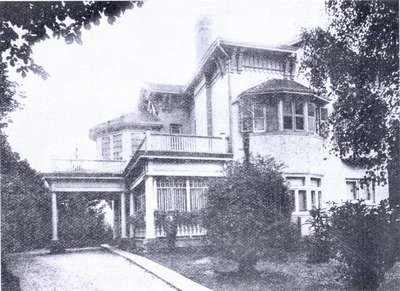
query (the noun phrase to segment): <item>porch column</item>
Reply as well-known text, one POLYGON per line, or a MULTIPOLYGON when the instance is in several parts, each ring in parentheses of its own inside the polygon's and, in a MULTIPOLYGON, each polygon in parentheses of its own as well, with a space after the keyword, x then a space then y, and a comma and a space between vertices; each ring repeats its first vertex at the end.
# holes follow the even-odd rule
POLYGON ((283 102, 282 98, 279 98, 278 103, 278 110, 277 114, 278 122, 278 127, 279 131, 283 131, 283 102))
POLYGON ((148 239, 153 239, 156 237, 155 234, 155 229, 154 212, 157 208, 157 197, 154 185, 154 177, 150 176, 146 178, 145 183, 145 219, 146 229, 145 238, 148 239))
POLYGON ((112 217, 112 227, 113 235, 113 239, 116 239, 117 237, 117 228, 116 219, 115 210, 116 212, 115 206, 115 202, 113 198, 111 201, 112 217))
POLYGON ((121 238, 125 238, 127 237, 126 234, 126 199, 125 192, 121 192, 120 201, 121 199, 120 207, 121 205, 121 238))
POLYGON ((58 239, 58 215, 57 204, 57 200, 56 193, 54 192, 52 192, 52 231, 52 239, 53 241, 57 241, 58 239))
MULTIPOLYGON (((129 214, 130 216, 134 215, 135 204, 134 197, 134 192, 129 192, 129 214)), ((130 222, 129 227, 129 237, 132 238, 133 238, 133 226, 130 222)))

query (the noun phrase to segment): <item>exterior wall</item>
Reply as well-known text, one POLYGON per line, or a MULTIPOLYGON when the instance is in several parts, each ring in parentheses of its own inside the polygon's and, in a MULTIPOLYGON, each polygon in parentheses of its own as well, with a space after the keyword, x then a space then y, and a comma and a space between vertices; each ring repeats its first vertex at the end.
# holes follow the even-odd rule
POLYGON ((207 136, 207 103, 206 90, 204 78, 203 80, 199 86, 195 89, 194 98, 194 105, 195 121, 196 133, 194 134, 201 136, 207 136))
POLYGON ((167 162, 159 161, 149 161, 147 168, 147 175, 160 176, 184 176, 201 177, 205 177, 222 176, 223 172, 223 162, 209 161, 190 161, 184 160, 182 161, 167 162))
POLYGON ((212 106, 213 134, 213 136, 220 136, 222 133, 229 137, 229 106, 228 83, 228 78, 226 74, 221 77, 219 75, 213 83, 211 88, 212 100, 211 102, 212 106))

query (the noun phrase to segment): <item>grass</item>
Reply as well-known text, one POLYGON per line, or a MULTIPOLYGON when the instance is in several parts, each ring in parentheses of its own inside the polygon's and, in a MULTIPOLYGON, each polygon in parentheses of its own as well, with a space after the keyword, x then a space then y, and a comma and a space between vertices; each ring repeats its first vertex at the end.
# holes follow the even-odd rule
MULTIPOLYGON (((282 259, 274 257, 265 258, 257 263, 256 268, 260 276, 252 277, 215 272, 214 269, 216 258, 206 251, 198 249, 183 249, 170 253, 155 253, 145 254, 148 258, 174 270, 191 279, 213 290, 227 290, 231 291, 258 290, 322 290, 326 291, 331 290, 352 290, 347 288, 339 278, 335 270, 339 263, 334 261, 328 263, 316 264, 308 264, 304 254, 289 254, 286 259, 282 259)), ((387 278, 379 290, 383 291, 393 290, 397 290, 400 285, 400 262, 387 274, 387 278)), ((219 264, 219 268, 231 268, 233 264, 225 263, 226 264, 219 264)))

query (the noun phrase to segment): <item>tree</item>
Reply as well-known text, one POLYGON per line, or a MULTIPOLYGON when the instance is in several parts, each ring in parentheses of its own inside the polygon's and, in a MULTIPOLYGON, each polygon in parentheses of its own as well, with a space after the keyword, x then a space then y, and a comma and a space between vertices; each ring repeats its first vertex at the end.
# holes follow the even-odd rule
POLYGON ((312 87, 322 94, 329 94, 335 98, 332 114, 329 119, 329 124, 332 131, 332 139, 334 151, 344 160, 355 166, 364 167, 368 169, 366 177, 374 182, 383 183, 389 182, 389 197, 391 205, 400 204, 400 108, 399 85, 399 10, 397 1, 383 1, 373 0, 369 1, 327 0, 326 5, 327 11, 330 18, 330 23, 326 29, 319 28, 303 32, 304 57, 302 61, 302 67, 308 78, 312 87))
POLYGON ((226 258, 235 260, 239 265, 239 272, 246 274, 254 272, 254 266, 258 258, 271 248, 285 248, 291 240, 289 240, 290 218, 293 207, 281 171, 281 165, 276 163, 272 158, 259 158, 251 158, 249 162, 233 162, 228 166, 224 177, 211 181, 207 195, 207 206, 204 211, 203 222, 207 230, 207 236, 218 254, 226 258))
POLYGON ((0 98, 0 126, 6 126, 4 120, 8 114, 17 108, 19 104, 17 97, 17 84, 9 80, 9 69, 12 68, 25 77, 28 72, 34 72, 47 79, 47 74, 43 68, 34 62, 32 55, 32 47, 37 43, 50 37, 63 38, 68 45, 75 42, 81 44, 81 36, 82 26, 86 29, 90 29, 92 24, 98 25, 102 16, 107 17, 109 23, 111 24, 128 9, 133 8, 135 4, 140 7, 144 1, 108 1, 60 2, 0 2, 0 98))
POLYGON ((50 238, 50 226, 49 222, 50 204, 50 196, 44 186, 41 175, 31 168, 26 161, 21 161, 18 154, 12 151, 4 135, 0 133, 1 167, 1 237, 2 251, 9 252, 26 250, 45 246, 50 238))

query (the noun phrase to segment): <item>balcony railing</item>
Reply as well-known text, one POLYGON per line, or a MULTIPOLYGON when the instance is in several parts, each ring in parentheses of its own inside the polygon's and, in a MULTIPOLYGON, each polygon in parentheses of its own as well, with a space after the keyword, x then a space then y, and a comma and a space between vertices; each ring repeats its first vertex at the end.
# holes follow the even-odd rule
POLYGON ((53 161, 53 172, 58 173, 99 173, 116 174, 120 174, 123 172, 126 162, 124 161, 100 160, 90 160, 68 159, 57 159, 53 161))
POLYGON ((202 136, 184 135, 158 134, 154 133, 146 133, 146 137, 141 145, 138 150, 156 151, 173 152, 205 153, 217 154, 221 154, 228 153, 227 138, 223 136, 221 137, 202 136))

